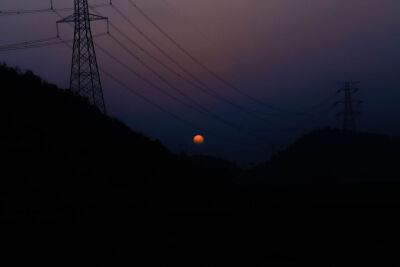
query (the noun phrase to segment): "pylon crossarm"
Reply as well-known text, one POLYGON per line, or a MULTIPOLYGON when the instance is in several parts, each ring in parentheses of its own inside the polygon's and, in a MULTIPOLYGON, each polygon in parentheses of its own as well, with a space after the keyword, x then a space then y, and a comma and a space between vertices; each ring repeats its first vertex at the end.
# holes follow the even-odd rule
POLYGON ((58 24, 59 23, 70 23, 75 21, 75 15, 71 15, 67 17, 57 21, 56 23, 58 24))
POLYGON ((354 94, 359 91, 359 88, 353 86, 358 84, 361 83, 357 81, 351 82, 353 81, 348 81, 344 82, 338 82, 338 84, 343 85, 345 86, 336 93, 344 92, 344 96, 343 100, 335 102, 337 103, 335 104, 344 104, 344 111, 337 114, 340 116, 343 116, 343 130, 356 132, 356 120, 355 115, 358 115, 358 112, 354 110, 354 105, 356 104, 360 104, 363 102, 362 101, 353 97, 354 94))
POLYGON ((106 17, 101 16, 93 14, 89 14, 89 19, 90 21, 101 20, 108 20, 108 18, 106 17))
MULTIPOLYGON (((75 15, 71 15, 58 21, 55 23, 71 23, 75 22, 75 15)), ((104 20, 108 20, 108 18, 106 17, 101 16, 93 14, 88 14, 89 20, 89 21, 104 20)))
POLYGON ((336 95, 337 95, 344 91, 345 89, 346 88, 341 88, 336 91, 336 95))

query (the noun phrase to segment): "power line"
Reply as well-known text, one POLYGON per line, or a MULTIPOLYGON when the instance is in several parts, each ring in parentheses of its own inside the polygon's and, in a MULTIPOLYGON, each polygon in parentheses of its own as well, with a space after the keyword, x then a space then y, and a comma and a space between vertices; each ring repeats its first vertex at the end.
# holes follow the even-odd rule
MULTIPOLYGON (((192 100, 190 104, 171 94, 166 90, 152 82, 123 62, 114 56, 109 52, 102 46, 96 43, 96 47, 100 49, 100 51, 112 59, 121 66, 133 74, 138 78, 148 84, 151 88, 155 89, 165 95, 169 98, 201 114, 212 118, 219 122, 231 127, 243 133, 253 135, 258 138, 262 138, 261 137, 251 132, 256 130, 246 128, 229 121, 221 117, 207 109, 201 106, 200 104, 177 88, 175 87, 162 77, 156 72, 150 68, 148 69, 155 75, 156 75, 175 89, 180 91, 186 100, 187 99, 192 100)), ((143 61, 135 55, 131 53, 129 53, 139 61, 146 65, 143 61)), ((114 41, 118 42, 120 46, 123 44, 114 38, 114 41)))
MULTIPOLYGON (((207 41, 210 43, 212 43, 215 48, 216 46, 216 42, 211 39, 187 16, 175 5, 169 1, 167 0, 161 0, 166 6, 175 11, 175 13, 185 20, 186 24, 187 25, 191 25, 193 29, 207 41)), ((293 115, 305 115, 303 116, 311 115, 315 115, 312 113, 308 113, 310 112, 314 110, 315 110, 321 106, 325 105, 328 101, 332 99, 333 95, 331 95, 322 100, 317 104, 309 108, 297 111, 281 110, 293 115)), ((243 64, 240 59, 231 55, 229 55, 229 56, 233 63, 238 64, 238 65, 243 64)), ((273 115, 282 115, 282 113, 278 114, 270 114, 273 115)), ((274 107, 274 109, 278 108, 279 107, 274 107)))
POLYGON ((158 78, 163 82, 170 88, 177 92, 182 96, 190 101, 192 104, 201 109, 204 110, 204 108, 196 101, 189 96, 184 92, 175 86, 163 77, 146 63, 138 56, 135 54, 126 46, 111 33, 110 34, 110 38, 120 47, 126 52, 134 58, 143 66, 158 78))
MULTIPOLYGON (((263 151, 263 150, 259 145, 251 143, 244 142, 236 140, 232 140, 232 142, 227 141, 232 139, 231 137, 222 135, 213 131, 206 129, 195 124, 172 112, 158 104, 152 101, 148 98, 117 78, 109 72, 100 66, 99 69, 101 72, 103 74, 123 88, 132 94, 164 113, 186 126, 199 130, 207 134, 220 138, 223 142, 228 143, 234 145, 241 145, 246 146, 250 148, 263 151)), ((62 41, 63 44, 71 49, 73 48, 66 42, 62 41)))
MULTIPOLYGON (((3 16, 23 15, 34 14, 46 13, 50 13, 56 11, 60 12, 71 11, 75 9, 73 7, 61 8, 54 8, 52 4, 49 8, 37 9, 26 9, 6 10, 0 10, 0 17, 3 16)), ((101 8, 102 7, 110 6, 109 2, 106 4, 100 4, 92 5, 91 7, 101 8)))
MULTIPOLYGON (((118 84, 123 88, 134 94, 136 96, 140 98, 144 101, 160 110, 161 111, 169 115, 175 119, 185 124, 186 125, 197 128, 194 124, 169 111, 161 106, 150 100, 150 99, 134 90, 129 86, 114 76, 109 72, 103 68, 99 66, 99 70, 103 73, 109 78, 113 81, 118 84)), ((97 44, 96 45, 100 50, 108 53, 105 49, 97 44)), ((72 47, 64 41, 60 41, 64 44, 71 49, 72 49, 72 47)))
MULTIPOLYGON (((189 96, 185 94, 177 88, 164 79, 147 65, 142 61, 141 61, 144 65, 162 80, 168 84, 172 88, 178 91, 182 95, 188 99, 198 107, 194 109, 204 115, 212 117, 218 121, 223 123, 240 131, 246 132, 248 134, 253 134, 248 131, 260 131, 255 129, 250 129, 246 127, 241 126, 227 120, 215 114, 201 106, 198 102, 194 102, 195 100, 190 98, 189 96)), ((60 44, 60 42, 49 43, 47 44, 33 45, 29 46, 26 44, 42 41, 49 40, 47 39, 42 39, 38 40, 30 41, 17 44, 25 46, 19 48, 15 47, 8 47, 7 50, 26 49, 35 47, 39 47, 46 46, 60 44)), ((52 11, 58 15, 61 16, 56 9, 52 11)), ((120 41, 119 43, 126 51, 127 49, 120 41)), ((114 38, 114 41, 119 41, 114 38)), ((119 29, 116 26, 115 29, 119 29)), ((121 33, 123 31, 118 31, 121 33)), ((12 45, 17 45, 16 43, 12 45)), ((154 87, 154 84, 151 86, 154 87)), ((187 103, 184 104, 187 106, 187 103)), ((181 103, 184 101, 180 101, 181 103)), ((189 108, 193 108, 193 106, 189 108)))
MULTIPOLYGON (((113 81, 118 84, 122 87, 149 104, 170 116, 174 119, 180 122, 184 125, 196 129, 200 130, 206 134, 210 134, 217 137, 222 139, 226 142, 231 139, 231 138, 198 126, 198 125, 192 123, 192 122, 181 117, 152 101, 148 98, 132 89, 132 88, 121 81, 104 69, 100 68, 101 72, 113 81)), ((262 150, 259 145, 240 141, 236 140, 231 140, 233 141, 228 143, 238 145, 244 145, 250 147, 254 149, 258 149, 262 150)))
MULTIPOLYGON (((148 36, 135 24, 114 4, 113 9, 136 31, 141 35, 154 47, 163 55, 192 79, 198 84, 194 86, 201 90, 205 93, 229 105, 253 118, 260 120, 269 125, 271 122, 263 117, 263 115, 272 115, 270 114, 260 113, 260 112, 247 108, 228 99, 219 94, 218 92, 211 88, 203 82, 174 59, 162 48, 158 45, 148 36)), ((281 126, 282 128, 286 128, 288 126, 281 126)), ((290 128, 286 130, 291 131, 290 128)), ((272 122, 276 124, 276 122, 272 122)))
MULTIPOLYGON (((29 14, 46 13, 52 12, 52 9, 50 8, 47 8, 45 9, 26 10, 0 10, 0 16, 5 16, 18 15, 29 14)), ((72 7, 71 9, 68 10, 72 10, 72 7)))
MULTIPOLYGON (((211 117, 219 122, 245 133, 254 135, 251 131, 255 132, 259 132, 259 129, 252 129, 245 127, 239 125, 226 119, 225 119, 206 108, 194 99, 175 86, 163 77, 146 63, 138 56, 135 54, 125 45, 112 34, 110 34, 111 39, 116 43, 124 50, 133 57, 148 70, 156 76, 170 88, 177 92, 186 99, 190 101, 196 108, 193 108, 193 106, 189 107, 202 114, 211 117)), ((134 45, 142 51, 147 55, 167 69, 180 77, 184 77, 173 70, 156 58, 149 52, 141 46, 131 38, 120 30, 114 24, 110 23, 111 27, 119 33, 134 45)), ((198 85, 184 78, 184 79, 195 87, 198 87, 198 85)), ((114 57, 113 60, 118 62, 121 66, 122 62, 114 57)), ((154 84, 150 85, 160 91, 165 91, 158 87, 154 87, 154 84)), ((112 56, 108 52, 106 53, 104 48, 100 49, 109 56, 112 56)), ((125 64, 124 63, 124 67, 133 71, 130 67, 125 64)), ((98 12, 93 8, 92 10, 96 12, 101 15, 102 14, 98 12)), ((171 98, 171 94, 166 95, 171 98)), ((145 82, 149 84, 149 80, 145 82)), ((138 73, 134 72, 135 76, 138 73)), ((255 135, 258 138, 261 138, 259 136, 255 135)), ((176 101, 175 97, 172 98, 176 101)), ((181 101, 178 102, 182 103, 181 101)))
POLYGON ((3 48, 19 46, 27 45, 32 44, 41 43, 50 41, 55 40, 58 38, 56 37, 48 37, 50 38, 45 38, 33 40, 21 42, 9 44, 6 44, 0 45, 0 49, 3 48))
MULTIPOLYGON (((146 102, 154 106, 158 109, 168 114, 177 120, 185 124, 196 128, 206 133, 210 133, 215 136, 219 137, 225 141, 230 139, 230 137, 222 136, 219 134, 204 128, 200 128, 196 125, 171 112, 159 105, 149 99, 141 94, 137 92, 127 85, 108 72, 103 68, 99 67, 99 70, 108 77, 115 82, 132 93, 139 97, 146 102)), ((96 47, 100 49, 105 54, 137 76, 139 78, 144 81, 152 87, 157 89, 168 96, 172 96, 168 92, 157 86, 156 86, 150 81, 146 79, 138 73, 125 64, 110 53, 103 47, 96 43, 96 47)), ((244 145, 250 147, 260 149, 259 145, 249 143, 235 140, 233 144, 237 144, 244 145)), ((70 48, 72 48, 66 42, 61 42, 70 48)), ((62 16, 58 13, 54 12, 60 17, 62 16)), ((177 101, 182 102, 178 98, 177 101)), ((183 102, 186 106, 185 102, 183 102)))
MULTIPOLYGON (((141 47, 125 34, 123 34, 116 26, 112 25, 116 31, 117 31, 126 38, 128 37, 130 42, 140 49, 144 52, 154 60, 168 70, 172 72, 180 78, 187 82, 198 89, 199 89, 206 93, 215 97, 215 91, 210 93, 212 90, 211 88, 206 88, 209 89, 205 91, 204 88, 200 88, 199 85, 191 81, 185 77, 181 75, 166 65, 159 60, 158 60, 147 51, 141 47)), ((54 9, 51 0, 51 9, 23 10, 11 10, 5 11, 11 13, 20 13, 34 11, 32 12, 41 11, 53 11, 53 12, 70 10, 73 8, 54 9)), ((172 58, 163 50, 159 47, 155 47, 161 52, 163 52, 163 55, 169 57, 169 60, 179 67, 180 69, 185 68, 172 58)), ((103 7, 112 5, 112 1, 110 0, 110 2, 105 4, 101 4, 88 6, 93 9, 99 7, 103 7)), ((142 9, 138 10, 145 15, 147 19, 150 19, 152 23, 156 24, 151 18, 144 13, 142 9)), ((312 115, 304 111, 301 113, 296 112, 299 115, 312 115)), ((226 99, 225 98, 224 102, 232 105, 231 101, 226 99)), ((120 14, 123 18, 129 22, 129 19, 122 14, 120 14)), ((254 110, 249 110, 253 114, 258 114, 258 112, 254 110)), ((190 76, 193 80, 193 74, 189 73, 184 70, 186 74, 190 74, 190 76)), ((137 8, 139 8, 133 1, 129 1, 137 8)), ((271 115, 275 116, 279 114, 269 114, 261 113, 264 115, 271 115)), ((136 30, 143 34, 144 34, 137 26, 136 30)), ((122 13, 115 6, 117 12, 122 13)), ((310 110, 316 109, 314 105, 310 110)), ((153 41, 152 43, 153 46, 157 46, 153 41)), ((196 80, 197 83, 202 82, 197 79, 196 80)), ((219 94, 220 101, 222 96, 219 94)), ((148 38, 145 38, 149 41, 152 41, 148 38)), ((164 30, 163 34, 167 34, 164 30)), ((157 27, 161 30, 161 27, 157 27)), ((236 108, 238 108, 237 105, 236 103, 236 108)), ((165 1, 168 5, 169 3, 165 1)))
POLYGON ((126 0, 145 18, 162 34, 173 44, 182 52, 198 65, 211 75, 213 77, 227 87, 235 91, 239 94, 260 105, 265 106, 273 110, 280 112, 284 112, 286 113, 291 111, 280 108, 260 100, 256 98, 245 92, 228 81, 212 70, 205 64, 193 55, 187 50, 174 38, 168 33, 164 30, 132 0, 126 0))
MULTIPOLYGON (((197 109, 197 108, 190 105, 171 94, 169 92, 158 86, 138 73, 138 72, 134 70, 129 66, 113 55, 102 46, 97 43, 95 43, 97 48, 103 53, 114 61, 121 66, 126 69, 133 74, 138 78, 143 81, 151 87, 154 88, 163 94, 172 99, 173 99, 181 104, 191 108, 197 109)), ((59 17, 61 15, 57 13, 56 13, 59 17)))
POLYGON ((43 44, 30 45, 20 46, 4 48, 0 49, 0 52, 5 52, 19 50, 24 50, 33 48, 37 48, 53 46, 61 44, 62 43, 58 41, 56 42, 51 42, 43 44))
MULTIPOLYGON (((53 38, 46 38, 35 40, 18 43, 11 44, 0 46, 0 52, 2 48, 4 51, 14 49, 26 49, 38 47, 42 47, 59 44, 66 43, 73 40, 64 41, 66 40, 56 41, 52 41, 56 38, 52 37, 53 38)), ((211 116, 215 118, 219 121, 224 123, 227 125, 232 126, 240 130, 246 129, 244 127, 241 127, 222 118, 217 115, 213 114, 202 107, 198 102, 194 101, 193 103, 199 108, 196 109, 204 111, 201 113, 211 116)), ((180 116, 177 116, 161 106, 157 104, 154 104, 160 109, 164 112, 166 112, 171 115, 176 119, 180 119, 180 116)), ((116 78, 108 72, 106 74, 105 69, 99 68, 103 73, 116 82, 116 78)), ((197 87, 207 86, 200 80, 197 80, 190 82, 195 85, 197 81, 201 86, 197 85, 197 87)), ((191 127, 197 127, 195 128, 200 129, 194 124, 189 121, 184 119, 183 122, 187 125, 191 124, 191 127)), ((225 140, 228 138, 225 136, 223 136, 217 133, 212 133, 212 134, 220 137, 225 140)), ((152 73, 159 76, 159 78, 165 82, 169 82, 165 79, 163 79, 161 75, 157 74, 157 71, 152 73)), ((51 9, 51 11, 57 13, 63 9, 51 9)), ((245 144, 252 147, 259 147, 258 145, 252 144, 245 144)), ((112 36, 111 37, 116 41, 123 45, 123 44, 112 36)), ((127 84, 122 84, 119 82, 120 85, 126 88, 127 84)), ((188 96, 184 93, 180 95, 187 97, 188 96)), ((208 130, 202 129, 205 132, 211 132, 208 130)), ((173 88, 173 84, 170 84, 169 87, 173 88)), ((103 4, 99 6, 110 6, 103 4)), ((238 142, 235 139, 234 143, 237 144, 238 142)), ((218 95, 220 93, 213 92, 218 95)), ((249 128, 245 130, 248 132, 249 128)), ((239 143, 244 144, 243 142, 239 142, 239 143)), ((101 36, 106 34, 100 34, 101 36)), ((253 112, 247 113, 252 114, 253 112)), ((96 7, 95 5, 91 7, 96 7)), ((189 81, 191 79, 186 79, 189 81)))
MULTIPOLYGON (((258 99, 248 94, 219 75, 214 71, 210 69, 207 65, 202 62, 187 50, 173 37, 168 33, 148 15, 132 0, 127 0, 132 6, 160 32, 172 43, 187 56, 198 65, 208 72, 211 75, 222 83, 226 86, 234 90, 238 93, 255 102, 259 104, 267 107, 280 113, 281 114, 268 114, 279 116, 285 113, 287 114, 305 116, 310 115, 307 111, 315 109, 319 104, 315 105, 309 109, 301 111, 293 111, 286 109, 278 107, 274 105, 258 99)), ((207 39, 205 35, 196 27, 195 27, 197 31, 207 39)), ((172 4, 165 0, 163 2, 168 5, 172 4)), ((320 102, 327 101, 325 99, 320 102)))
MULTIPOLYGON (((265 119, 264 115, 266 114, 247 108, 228 99, 224 97, 220 94, 208 86, 170 56, 169 56, 167 52, 159 46, 149 37, 135 24, 115 5, 113 5, 114 10, 140 34, 151 44, 166 57, 179 68, 183 71, 198 84, 200 84, 195 87, 206 93, 232 106, 236 109, 246 114, 251 117, 264 122, 266 126, 272 123, 279 127, 280 127, 280 132, 286 132, 291 133, 296 127, 284 125, 280 122, 272 121, 265 119)), ((141 10, 140 11, 147 19, 151 20, 151 22, 160 32, 161 30, 163 34, 168 36, 167 38, 172 42, 179 48, 184 50, 183 47, 164 31, 141 10)), ((207 68, 207 67, 190 54, 189 52, 185 50, 186 54, 192 58, 192 60, 197 60, 196 63, 201 64, 203 68, 207 68)), ((132 0, 128 0, 131 4, 136 6, 138 8, 132 0)), ((295 115, 307 115, 309 114, 297 113, 295 115)), ((268 114, 269 115, 278 116, 278 114, 268 114)), ((213 72, 209 68, 208 71, 213 72)))
MULTIPOLYGON (((30 41, 16 44, 6 45, 5 45, 4 49, 16 49, 18 48, 23 49, 27 49, 31 47, 42 45, 45 46, 50 45, 50 42, 46 43, 47 44, 42 44, 41 45, 39 40, 32 40, 34 41, 30 41), (40 44, 34 43, 36 42, 40 44)), ((202 88, 202 86, 209 87, 200 80, 196 78, 194 82, 189 79, 185 79, 190 82, 192 83, 190 84, 198 85, 195 87, 199 88, 198 87, 202 88), (197 84, 199 82, 200 86, 197 84)), ((203 114, 207 114, 213 116, 213 115, 206 111, 199 103, 195 101, 195 105, 199 107, 198 109, 203 110, 203 114)), ((156 72, 152 73, 160 77, 159 78, 165 82, 170 84, 169 87, 173 88, 174 86, 156 72)), ((225 124, 227 121, 217 115, 215 115, 219 117, 213 117, 215 118, 219 118, 218 120, 221 122, 225 121, 225 124)), ((218 97, 219 95, 220 94, 216 92, 210 93, 210 91, 206 91, 210 94, 211 94, 215 93, 218 97)), ((248 114, 252 114, 254 116, 253 112, 257 112, 255 111, 247 111, 248 114)), ((55 44, 55 43, 59 44, 66 41, 61 41, 56 42, 52 42, 55 44)), ((56 9, 52 9, 53 12, 57 13, 57 11, 61 11, 56 9)), ((119 42, 124 46, 123 44, 112 36, 111 37, 114 38, 114 41, 119 42)), ((181 95, 187 97, 187 95, 186 94, 182 94, 181 90, 181 95)), ((233 124, 236 129, 238 126, 235 124, 233 124)), ((152 56, 153 59, 156 59, 156 57, 152 56)), ((123 31, 119 31, 120 35, 123 31)), ((239 129, 243 129, 245 128, 240 127, 239 128, 239 129)), ((241 107, 242 106, 238 106, 236 103, 237 107, 241 107)), ((105 6, 104 4, 100 6, 105 6)), ((175 89, 180 89, 175 87, 175 89)), ((230 103, 235 105, 235 103, 230 103)), ((175 72, 176 73, 179 75, 179 73, 175 72)), ((141 32, 140 30, 139 28, 139 32, 141 32)), ((117 27, 114 28, 118 29, 117 27)), ((160 62, 162 61, 157 60, 160 62)), ((185 76, 180 75, 183 77, 185 76)), ((229 126, 232 126, 232 122, 231 125, 229 126)), ((106 5, 109 6, 109 4, 106 5)), ((151 55, 150 52, 149 55, 151 55)), ((166 66, 165 63, 164 66, 166 66)), ((205 90, 204 87, 203 90, 205 90)), ((97 6, 92 6, 95 7, 97 6)), ((1 50, 1 45, 0 48, 1 50)))
MULTIPOLYGON (((4 10, 0 11, 0 16, 15 15, 27 14, 31 14, 48 12, 52 12, 59 11, 57 12, 68 11, 73 10, 73 8, 62 8, 54 9, 53 5, 51 0, 51 6, 50 8, 40 9, 34 9, 28 10, 24 9, 14 10, 4 10)), ((162 31, 162 29, 151 20, 151 18, 146 15, 135 3, 131 2, 140 12, 156 26, 159 30, 163 32, 163 34, 168 35, 166 32, 162 31)), ((108 6, 112 5, 112 1, 110 0, 110 2, 106 4, 99 4, 90 6, 91 8, 95 8, 108 6)), ((257 111, 252 111, 253 114, 257 111)), ((173 38, 169 36, 171 39, 171 42, 173 38)))
MULTIPOLYGON (((134 46, 152 59, 164 68, 192 86, 203 91, 206 90, 198 84, 199 83, 202 84, 201 80, 199 80, 195 77, 193 77, 198 83, 193 82, 192 80, 188 79, 170 67, 154 56, 147 50, 142 46, 135 41, 128 35, 123 32, 116 26, 110 22, 111 28, 117 32, 122 36, 134 46)), ((186 72, 187 70, 183 67, 171 57, 160 47, 152 41, 150 37, 149 37, 143 32, 133 23, 126 17, 118 7, 114 5, 114 9, 138 32, 142 34, 146 39, 162 53, 174 63, 181 69, 186 72)), ((308 110, 306 110, 310 112, 316 109, 321 106, 329 100, 331 99, 331 95, 329 97, 320 102, 319 104, 315 105, 308 110)), ((304 115, 315 115, 312 113, 304 113, 304 115)), ((298 127, 289 127, 291 132, 293 129, 298 127)), ((287 128, 287 126, 280 125, 280 127, 287 128)), ((91 9, 99 14, 101 14, 94 9, 91 9)), ((252 131, 260 131, 254 129, 252 131)), ((208 91, 206 93, 210 94, 208 91)))
MULTIPOLYGON (((236 129, 236 130, 243 131, 248 134, 252 132, 248 131, 258 131, 260 130, 251 129, 244 127, 238 125, 223 118, 206 108, 194 99, 168 81, 146 63, 138 56, 132 52, 129 48, 120 41, 112 34, 110 34, 111 39, 116 43, 124 50, 133 57, 148 70, 156 76, 170 88, 177 92, 186 99, 190 101, 194 105, 197 107, 195 110, 203 115, 207 115, 211 117, 219 122, 229 126, 236 129)), ((113 24, 111 24, 112 28, 118 32, 132 43, 143 52, 161 65, 180 77, 183 77, 164 64, 141 46, 131 38, 125 34, 120 30, 113 24)), ((99 14, 101 14, 94 9, 91 9, 99 14)), ((188 82, 192 82, 189 79, 188 82)))
MULTIPOLYGON (((36 40, 23 42, 14 44, 15 45, 7 45, 7 47, 0 47, 0 52, 4 52, 20 50, 25 50, 29 49, 46 47, 55 46, 62 44, 64 42, 72 42, 73 40, 74 39, 66 40, 62 40, 61 42, 58 38, 58 41, 47 42, 41 43, 36 43, 35 44, 36 40), (29 43, 32 42, 34 43, 29 43)), ((102 33, 94 35, 93 34, 93 38, 101 37, 106 35, 106 33, 102 33)), ((50 38, 48 39, 52 39, 54 38, 50 38)))
POLYGON ((101 52, 110 58, 118 64, 133 74, 138 78, 143 81, 151 87, 154 88, 163 94, 189 108, 197 110, 202 113, 197 107, 191 105, 186 102, 181 100, 181 99, 176 97, 154 83, 149 80, 129 66, 116 57, 108 51, 104 47, 97 43, 96 42, 96 47, 100 49, 101 52))
POLYGON ((139 57, 135 54, 121 42, 111 34, 110 35, 114 42, 115 42, 129 54, 133 57, 139 62, 147 69, 156 76, 162 81, 170 88, 177 92, 184 98, 188 100, 197 107, 196 111, 200 112, 201 114, 209 116, 218 121, 235 129, 246 133, 247 135, 252 133, 248 131, 257 131, 254 129, 249 129, 238 125, 223 118, 206 108, 197 101, 181 90, 175 86, 163 77, 156 71, 147 64, 139 57))

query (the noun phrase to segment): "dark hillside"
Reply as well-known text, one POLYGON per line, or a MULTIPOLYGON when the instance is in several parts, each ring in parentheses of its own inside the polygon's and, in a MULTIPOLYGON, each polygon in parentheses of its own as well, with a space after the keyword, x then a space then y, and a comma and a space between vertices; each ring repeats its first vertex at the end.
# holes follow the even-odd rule
POLYGON ((399 162, 400 146, 398 139, 376 134, 358 133, 347 132, 335 129, 322 129, 311 132, 302 137, 287 149, 277 154, 267 162, 258 166, 248 174, 253 178, 248 182, 241 185, 250 191, 256 191, 258 196, 256 203, 262 207, 274 205, 299 207, 306 206, 318 207, 329 206, 339 206, 344 207, 355 206, 359 207, 380 206, 400 206, 400 175, 399 162))
POLYGON ((52 266, 67 262, 71 265, 122 266, 296 266, 300 263, 317 264, 311 266, 357 266, 367 263, 383 266, 392 266, 388 263, 398 261, 398 223, 397 217, 400 200, 399 177, 399 140, 372 134, 355 134, 329 129, 312 132, 272 159, 253 170, 244 171, 227 161, 204 156, 173 155, 161 144, 133 131, 117 120, 103 115, 78 96, 43 81, 31 72, 22 72, 3 65, 0 69, 0 157, 0 199, 1 223, 30 225, 35 224, 58 225, 46 233, 40 231, 32 238, 28 237, 32 232, 6 240, 1 256, 10 255, 16 264, 23 258, 31 263, 49 261, 52 266), (77 234, 72 226, 88 225, 87 229, 77 234))
POLYGON ((22 186, 48 190, 50 185, 62 191, 115 190, 158 190, 161 184, 165 188, 172 185, 177 190, 197 190, 201 188, 217 188, 226 186, 227 178, 221 174, 217 180, 205 175, 206 169, 225 173, 229 176, 230 169, 235 170, 235 166, 227 162, 223 164, 212 164, 213 160, 202 161, 202 167, 198 166, 196 158, 179 157, 172 154, 157 141, 153 141, 132 131, 120 122, 100 114, 96 108, 90 107, 86 101, 68 91, 61 90, 43 81, 31 72, 22 73, 2 65, 0 69, 1 91, 1 118, 3 129, 0 134, 0 143, 5 161, 3 172, 8 179, 2 179, 3 183, 17 184, 18 188, 22 186), (21 184, 21 179, 25 179, 21 184))
POLYGON ((269 177, 271 182, 284 184, 305 185, 376 183, 393 182, 400 182, 400 169, 398 168, 400 148, 398 140, 386 136, 373 134, 345 132, 333 129, 322 129, 310 133, 304 136, 286 150, 273 157, 270 161, 258 167, 257 170, 261 173, 265 170, 264 177, 269 177))

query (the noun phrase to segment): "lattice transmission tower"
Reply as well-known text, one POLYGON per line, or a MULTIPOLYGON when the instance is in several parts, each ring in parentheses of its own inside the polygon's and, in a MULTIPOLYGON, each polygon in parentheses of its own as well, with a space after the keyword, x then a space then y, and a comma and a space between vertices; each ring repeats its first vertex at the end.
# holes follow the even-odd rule
POLYGON ((72 61, 70 79, 70 90, 77 93, 81 96, 88 99, 89 102, 99 108, 102 113, 106 113, 105 102, 98 67, 91 29, 90 22, 98 20, 108 20, 107 17, 100 16, 89 13, 89 9, 88 0, 74 0, 74 14, 56 22, 58 23, 74 23, 74 35, 72 61))
POLYGON ((345 82, 337 82, 342 86, 337 93, 344 93, 344 97, 343 100, 337 102, 337 104, 343 104, 344 108, 343 112, 338 113, 338 115, 343 117, 342 125, 342 129, 349 131, 356 131, 357 129, 356 120, 356 116, 361 113, 354 109, 356 103, 361 105, 362 101, 354 98, 353 95, 359 91, 359 87, 354 87, 360 82, 351 82, 347 81, 345 82))

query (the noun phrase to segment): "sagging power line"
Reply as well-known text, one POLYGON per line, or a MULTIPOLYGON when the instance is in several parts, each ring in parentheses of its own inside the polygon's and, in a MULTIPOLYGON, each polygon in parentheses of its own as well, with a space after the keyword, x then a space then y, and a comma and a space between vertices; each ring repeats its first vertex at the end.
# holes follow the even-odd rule
MULTIPOLYGON (((111 80, 130 93, 141 99, 145 102, 154 107, 163 113, 171 117, 175 120, 186 126, 196 129, 219 138, 225 142, 234 145, 241 145, 246 146, 253 149, 262 150, 259 145, 252 143, 244 142, 233 139, 229 136, 222 135, 212 130, 207 129, 199 126, 191 121, 184 118, 183 117, 172 112, 160 105, 151 100, 151 99, 140 93, 136 90, 122 81, 105 69, 101 67, 99 67, 100 72, 111 80)), ((65 46, 71 49, 74 48, 67 43, 69 42, 62 41, 65 46)))
MULTIPOLYGON (((23 50, 31 49, 48 47, 61 45, 64 42, 73 42, 73 39, 65 40, 59 40, 59 38, 55 37, 51 38, 47 38, 50 40, 48 41, 38 42, 37 40, 21 42, 2 46, 0 46, 0 52, 5 52, 23 50)), ((93 35, 94 40, 98 37, 106 36, 106 33, 101 33, 93 35)))
MULTIPOLYGON (((184 75, 179 73, 156 57, 143 46, 139 45, 135 40, 125 33, 117 26, 110 24, 112 29, 117 32, 146 55, 150 57, 155 62, 164 68, 195 88, 201 90, 211 96, 218 99, 222 102, 226 103, 247 114, 264 122, 263 127, 270 124, 271 121, 264 119, 265 113, 253 110, 234 102, 209 86, 181 64, 167 52, 164 48, 159 45, 143 31, 130 20, 117 6, 113 5, 114 9, 125 20, 141 35, 164 56, 182 71, 184 75)), ((259 130, 248 128, 230 121, 212 112, 203 106, 194 99, 187 95, 184 90, 181 90, 163 77, 145 61, 136 55, 120 40, 111 34, 111 39, 140 62, 170 88, 178 92, 184 100, 179 99, 178 101, 186 106, 199 112, 224 124, 234 128, 244 133, 250 133, 252 136, 252 131, 260 133, 259 130)), ((0 53, 4 48, 4 51, 15 49, 26 49, 59 44, 66 41, 55 40, 52 38, 48 41, 35 40, 19 43, 0 46, 0 53)), ((146 16, 146 19, 150 19, 152 24, 167 35, 179 46, 178 42, 151 19, 143 10, 139 8, 142 15, 146 16)), ((89 19, 89 31, 91 20, 103 19, 102 16, 95 17, 87 11, 87 16, 89 19)), ((66 18, 64 22, 75 23, 75 33, 76 32, 75 14, 66 18)), ((91 6, 87 5, 90 8, 94 8, 111 5, 111 3, 91 6)), ((114 58, 119 62, 123 62, 112 54, 105 48, 103 50, 114 58)), ((317 109, 322 106, 325 101, 312 107, 309 111, 317 109)), ((50 10, 60 16, 58 12, 63 9, 57 9, 51 6, 50 10)), ((287 128, 288 132, 292 132, 293 128, 289 129, 286 125, 278 127, 287 128)), ((158 89, 162 89, 164 93, 169 94, 168 90, 159 87, 158 89)), ((71 68, 71 80, 74 66, 74 59, 71 68)), ((277 114, 283 114, 283 112, 278 113, 268 114, 269 115, 280 116, 277 114)), ((105 111, 104 98, 101 91, 101 96, 105 111)), ((123 64, 124 68, 131 69, 129 65, 123 64)), ((155 85, 152 81, 147 79, 152 87, 155 85)), ((93 76, 98 76, 98 82, 100 79, 97 69, 97 73, 93 76)), ((91 103, 102 109, 99 105, 91 101, 91 103)), ((93 54, 95 60, 94 46, 93 44, 93 54)), ((77 39, 75 34, 74 38, 74 44, 77 39)), ((182 47, 186 52, 190 54, 187 50, 182 47)), ((94 35, 88 39, 93 39, 94 35)), ((128 0, 133 4, 135 2, 128 0)), ((98 68, 96 59, 96 68, 98 68)), ((139 74, 142 78, 145 76, 139 74)), ((88 98, 87 94, 83 96, 88 98)), ((101 89, 101 82, 99 82, 100 86, 101 89)))
MULTIPOLYGON (((190 103, 182 103, 182 101, 148 80, 141 76, 129 66, 125 64, 110 53, 108 51, 97 44, 97 46, 101 49, 103 53, 110 57, 119 64, 149 85, 153 88, 161 92, 170 98, 194 110, 219 122, 235 129, 243 133, 254 135, 258 138, 260 138, 260 136, 253 133, 260 133, 261 129, 253 129, 241 126, 218 115, 197 101, 197 100, 190 96, 183 90, 177 87, 164 77, 130 49, 121 41, 110 32, 110 37, 117 45, 134 58, 138 62, 153 74, 170 88, 175 91, 190 103)), ((116 31, 129 41, 136 47, 159 64, 174 74, 196 87, 198 87, 198 85, 187 79, 163 63, 142 46, 141 46, 111 22, 110 24, 112 29, 116 31)), ((93 8, 92 10, 99 15, 102 15, 93 8)))
POLYGON ((156 22, 141 8, 132 0, 127 0, 137 11, 167 39, 185 55, 192 60, 192 61, 203 69, 214 78, 226 87, 234 91, 240 95, 261 106, 263 106, 276 112, 285 113, 290 113, 300 115, 305 115, 298 112, 294 112, 278 107, 254 97, 238 87, 231 82, 224 78, 216 72, 195 56, 190 52, 173 37, 167 32, 156 22))
MULTIPOLYGON (((283 125, 279 122, 269 120, 264 117, 269 116, 274 114, 269 114, 251 109, 231 100, 224 96, 214 89, 209 86, 185 67, 177 61, 177 60, 170 56, 168 52, 156 43, 128 17, 114 4, 112 7, 128 24, 156 49, 172 63, 188 76, 192 81, 189 80, 190 84, 201 91, 210 96, 217 99, 222 102, 229 105, 239 111, 254 119, 261 121, 267 125, 271 123, 278 125, 279 127, 288 131, 291 131, 290 127, 283 125)), ((188 82, 188 79, 184 80, 188 82)))
MULTIPOLYGON (((35 14, 46 13, 50 13, 56 11, 60 12, 71 11, 75 9, 73 7, 59 8, 54 8, 53 2, 51 0, 50 5, 51 6, 47 8, 37 9, 25 9, 5 10, 0 10, 0 16, 5 16, 24 15, 35 14)), ((111 2, 109 3, 92 5, 90 6, 98 8, 108 6, 112 3, 111 2)))

